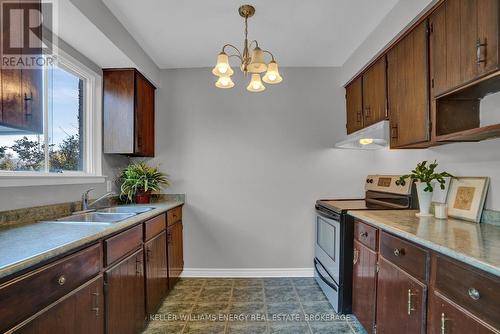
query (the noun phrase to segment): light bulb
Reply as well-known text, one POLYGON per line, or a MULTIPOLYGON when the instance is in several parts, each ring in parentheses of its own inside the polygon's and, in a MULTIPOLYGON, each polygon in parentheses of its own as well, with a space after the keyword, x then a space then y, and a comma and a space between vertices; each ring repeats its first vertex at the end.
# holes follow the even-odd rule
POLYGON ((214 85, 218 88, 226 89, 234 87, 234 83, 230 77, 228 76, 221 76, 214 85))
POLYGON ((262 79, 265 82, 271 84, 275 84, 279 83, 283 80, 279 73, 278 66, 277 64, 274 60, 269 63, 268 68, 266 73, 262 79))
POLYGON ((220 64, 222 65, 219 65, 218 69, 221 74, 225 74, 226 73, 228 69, 227 70, 227 66, 220 64))
POLYGON ((247 90, 251 92, 260 92, 264 90, 265 90, 265 86, 263 84, 261 80, 260 75, 255 73, 256 74, 252 74, 250 83, 249 84, 247 87, 247 90))
POLYGON ((359 140, 359 143, 362 145, 367 145, 372 144, 374 140, 371 138, 363 138, 359 140))

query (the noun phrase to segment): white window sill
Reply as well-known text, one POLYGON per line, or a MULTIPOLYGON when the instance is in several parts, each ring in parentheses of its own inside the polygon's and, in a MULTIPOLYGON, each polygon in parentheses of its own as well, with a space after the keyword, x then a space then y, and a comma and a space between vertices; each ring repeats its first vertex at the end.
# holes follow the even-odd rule
POLYGON ((14 187, 56 185, 90 184, 104 183, 107 177, 103 176, 100 176, 84 174, 59 174, 55 175, 51 174, 38 174, 33 173, 24 175, 16 175, 5 173, 0 173, 0 187, 14 187))

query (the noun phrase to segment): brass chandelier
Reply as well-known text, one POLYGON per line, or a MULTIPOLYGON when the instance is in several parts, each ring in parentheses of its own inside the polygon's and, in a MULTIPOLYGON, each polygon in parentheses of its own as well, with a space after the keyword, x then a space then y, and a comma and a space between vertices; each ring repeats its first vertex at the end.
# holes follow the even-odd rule
POLYGON ((231 78, 234 73, 229 63, 229 57, 237 57, 240 61, 240 70, 246 75, 251 73, 251 80, 246 89, 251 92, 261 92, 266 89, 262 81, 269 84, 275 84, 279 83, 283 80, 279 73, 278 66, 273 54, 267 50, 261 49, 256 39, 248 43, 248 18, 255 14, 255 8, 250 5, 244 5, 239 8, 239 14, 244 18, 245 28, 245 35, 243 52, 240 52, 238 48, 231 44, 226 44, 222 47, 222 51, 217 55, 217 62, 212 72, 218 79, 214 86, 219 88, 226 89, 234 87, 234 83, 231 78), (271 61, 267 64, 264 58, 265 54, 271 55, 271 61), (234 50, 237 53, 231 54, 225 53, 227 48, 234 50), (262 79, 260 75, 266 72, 262 79), (249 49, 255 47, 250 51, 249 49))

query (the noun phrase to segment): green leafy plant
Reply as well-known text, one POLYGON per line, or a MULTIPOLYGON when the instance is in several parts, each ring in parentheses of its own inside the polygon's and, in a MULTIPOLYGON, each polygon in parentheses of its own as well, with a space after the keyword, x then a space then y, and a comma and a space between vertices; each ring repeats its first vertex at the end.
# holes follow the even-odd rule
POLYGON ((414 181, 426 183, 426 188, 423 190, 426 192, 433 192, 432 181, 436 180, 439 184, 441 189, 445 190, 445 184, 446 182, 445 177, 452 177, 454 176, 446 172, 436 173, 435 170, 438 165, 436 161, 427 165, 427 161, 423 161, 417 164, 416 168, 409 174, 401 176, 399 181, 401 185, 405 185, 407 179, 409 178, 414 181))
POLYGON ((166 187, 170 185, 170 182, 167 175, 160 172, 157 167, 151 167, 142 161, 141 162, 135 163, 128 166, 122 171, 120 178, 121 182, 121 198, 126 197, 127 201, 132 201, 137 192, 144 192, 159 191, 162 187, 166 187))

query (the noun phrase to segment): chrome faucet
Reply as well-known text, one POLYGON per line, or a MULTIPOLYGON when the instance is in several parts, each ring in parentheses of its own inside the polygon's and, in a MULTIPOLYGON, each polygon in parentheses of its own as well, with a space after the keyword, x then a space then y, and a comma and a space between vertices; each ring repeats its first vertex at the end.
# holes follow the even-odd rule
POLYGON ((91 208, 90 207, 107 198, 115 195, 117 194, 113 192, 109 192, 98 198, 91 203, 89 203, 89 193, 95 189, 91 188, 87 190, 82 194, 81 207, 82 205, 82 211, 87 211, 91 208))

